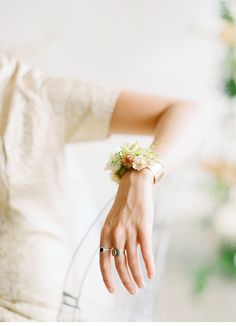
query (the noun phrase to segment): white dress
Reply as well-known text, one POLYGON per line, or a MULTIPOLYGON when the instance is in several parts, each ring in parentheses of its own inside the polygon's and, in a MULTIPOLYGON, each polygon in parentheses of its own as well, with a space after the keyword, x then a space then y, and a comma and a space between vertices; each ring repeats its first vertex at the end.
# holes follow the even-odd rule
POLYGON ((61 297, 62 288, 69 257, 65 227, 66 218, 64 184, 65 173, 64 148, 67 143, 96 140, 110 137, 109 128, 111 118, 120 90, 113 88, 108 89, 100 85, 75 79, 67 79, 56 77, 49 77, 19 61, 15 58, 1 55, 0 60, 0 321, 55 321, 61 297))

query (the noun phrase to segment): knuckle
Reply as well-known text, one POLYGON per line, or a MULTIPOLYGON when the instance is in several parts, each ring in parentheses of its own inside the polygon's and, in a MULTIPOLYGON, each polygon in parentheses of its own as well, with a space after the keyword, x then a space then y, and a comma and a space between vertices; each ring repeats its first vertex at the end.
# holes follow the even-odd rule
POLYGON ((129 255, 128 258, 129 263, 132 264, 136 264, 137 260, 137 257, 134 255, 129 255))
POLYGON ((140 280, 141 278, 138 272, 132 272, 132 275, 136 282, 140 280))
POLYGON ((137 225, 138 229, 141 231, 147 229, 147 221, 144 219, 140 221, 137 225))
POLYGON ((143 230, 139 232, 139 237, 142 243, 148 244, 146 243, 149 241, 149 237, 147 232, 144 230, 143 230))
POLYGON ((115 227, 115 229, 113 231, 113 233, 117 235, 117 236, 121 236, 123 233, 123 227, 119 226, 115 227))
POLYGON ((120 269, 121 270, 123 265, 121 261, 119 259, 115 259, 115 263, 116 267, 120 269))
POLYGON ((117 270, 120 275, 124 275, 124 269, 121 263, 119 262, 117 263, 116 264, 116 268, 117 270))
POLYGON ((112 243, 115 245, 116 245, 117 241, 117 237, 114 235, 112 235, 111 238, 112 243))
POLYGON ((139 225, 138 230, 141 235, 145 236, 147 235, 149 231, 149 227, 148 227, 147 223, 143 223, 139 225))
POLYGON ((145 255, 147 255, 151 253, 152 249, 151 243, 149 239, 147 237, 146 239, 142 239, 142 241, 140 243, 142 247, 143 250, 142 250, 145 255))
POLYGON ((135 278, 137 283, 140 283, 138 284, 142 283, 142 279, 139 275, 137 276, 136 274, 135 278))
POLYGON ((117 227, 113 229, 112 234, 112 239, 117 240, 115 239, 120 239, 122 237, 123 233, 123 228, 119 227, 117 227))
POLYGON ((134 226, 130 226, 128 227, 126 232, 128 237, 133 238, 136 234, 136 228, 134 226))
POLYGON ((124 279, 122 281, 124 286, 128 289, 130 288, 130 284, 129 284, 128 280, 124 279))
POLYGON ((107 226, 103 226, 103 228, 101 230, 100 235, 102 239, 106 238, 109 234, 110 232, 109 228, 107 226))
POLYGON ((134 265, 129 266, 131 267, 131 269, 132 275, 136 282, 141 283, 142 281, 142 277, 139 269, 134 268, 134 265))

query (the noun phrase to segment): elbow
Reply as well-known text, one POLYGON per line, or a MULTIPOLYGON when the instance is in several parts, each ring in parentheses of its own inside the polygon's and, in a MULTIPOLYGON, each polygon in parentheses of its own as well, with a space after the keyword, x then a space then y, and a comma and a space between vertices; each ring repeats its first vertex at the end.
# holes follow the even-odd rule
POLYGON ((201 117, 204 111, 202 103, 198 102, 199 101, 187 100, 183 100, 179 103, 188 111, 191 116, 197 116, 201 117))
POLYGON ((185 101, 185 107, 188 111, 187 116, 187 123, 189 127, 190 131, 190 134, 193 134, 193 138, 195 139, 197 144, 202 144, 203 142, 206 138, 208 133, 210 132, 212 124, 212 117, 210 114, 208 106, 206 103, 199 101, 185 101))
POLYGON ((185 114, 188 119, 194 124, 198 127, 202 126, 203 127, 208 125, 209 121, 208 111, 206 106, 205 104, 200 102, 200 101, 185 100, 180 102, 185 111, 185 114))

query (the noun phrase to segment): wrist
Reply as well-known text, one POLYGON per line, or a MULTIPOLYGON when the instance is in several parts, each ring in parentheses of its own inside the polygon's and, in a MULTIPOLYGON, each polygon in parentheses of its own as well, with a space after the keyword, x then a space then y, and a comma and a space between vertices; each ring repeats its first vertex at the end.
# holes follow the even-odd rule
POLYGON ((134 169, 129 169, 121 178, 119 182, 117 195, 117 199, 125 199, 126 202, 127 198, 131 199, 134 195, 138 203, 139 202, 143 202, 143 200, 147 197, 151 196, 153 188, 153 178, 152 171, 149 170, 145 168, 145 169, 138 171, 134 169))
POLYGON ((134 169, 130 168, 132 169, 127 170, 127 172, 121 177, 120 182, 122 183, 126 181, 124 180, 129 180, 130 183, 135 184, 141 183, 142 184, 147 183, 151 185, 153 185, 154 180, 154 176, 152 171, 151 170, 147 168, 143 168, 142 170, 138 171, 134 169))
POLYGON ((126 179, 125 175, 135 175, 135 179, 142 180, 147 180, 149 181, 152 176, 152 184, 155 184, 162 176, 164 172, 164 165, 160 162, 158 154, 152 150, 152 146, 148 148, 139 147, 137 141, 135 143, 123 146, 118 149, 111 154, 105 168, 111 171, 111 179, 119 184, 120 180, 125 178, 126 179))
POLYGON ((143 169, 139 171, 133 170, 135 174, 136 171, 136 173, 139 178, 148 182, 150 181, 153 185, 154 180, 154 176, 152 171, 151 170, 147 168, 143 168, 143 169))

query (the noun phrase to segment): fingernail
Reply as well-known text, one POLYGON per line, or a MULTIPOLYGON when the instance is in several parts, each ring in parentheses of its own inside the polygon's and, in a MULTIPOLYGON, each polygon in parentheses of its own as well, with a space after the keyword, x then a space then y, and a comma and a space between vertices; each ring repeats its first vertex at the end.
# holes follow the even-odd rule
POLYGON ((136 292, 135 290, 130 290, 130 293, 134 295, 136 292))
POLYGON ((149 279, 152 279, 154 277, 154 273, 153 275, 152 273, 148 275, 149 279))
POLYGON ((114 288, 109 288, 109 290, 112 294, 113 293, 115 292, 114 288))
POLYGON ((144 288, 145 284, 146 283, 141 283, 139 286, 139 288, 144 288))

